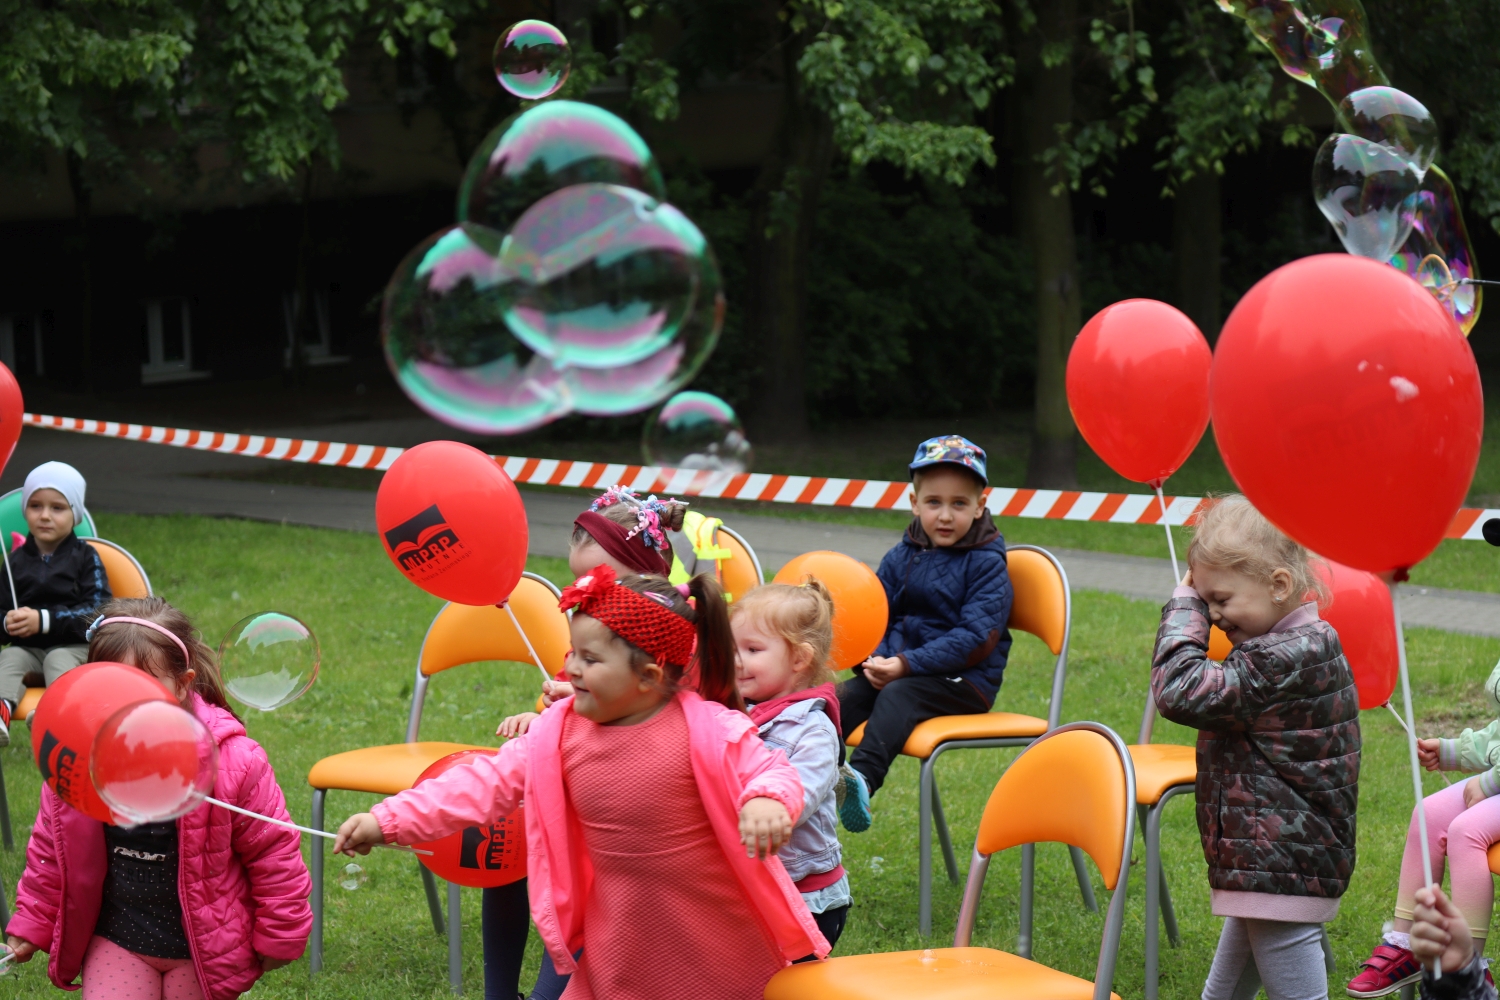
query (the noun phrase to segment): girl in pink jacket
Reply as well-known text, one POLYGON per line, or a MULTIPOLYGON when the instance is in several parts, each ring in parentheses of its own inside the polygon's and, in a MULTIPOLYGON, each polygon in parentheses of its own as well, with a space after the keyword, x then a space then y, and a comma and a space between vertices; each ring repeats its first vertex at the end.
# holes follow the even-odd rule
MULTIPOLYGON (((49 953, 48 976, 58 988, 73 990, 81 971, 84 1000, 150 996, 170 1000, 232 1000, 251 988, 264 972, 300 958, 311 927, 310 882, 296 832, 206 805, 176 820, 127 828, 103 824, 70 807, 44 785, 6 942, 18 962, 28 961, 37 950, 49 953)), ((211 732, 219 748, 219 770, 212 796, 262 814, 288 820, 284 799, 264 750, 250 738, 227 704, 213 657, 186 616, 159 598, 111 600, 90 631, 89 661, 114 661, 141 668, 159 679, 211 732)))
POLYGON ((734 681, 734 647, 723 596, 712 577, 696 576, 688 587, 692 603, 664 578, 633 576, 618 581, 609 566, 598 566, 563 591, 562 607, 574 609, 567 671, 574 693, 550 708, 494 756, 479 757, 344 822, 334 849, 363 854, 380 842, 416 843, 500 820, 525 801, 530 903, 537 929, 559 973, 573 973, 564 998, 620 1000, 760 1000, 765 984, 780 968, 809 953, 826 957, 828 946, 776 855, 804 804, 800 780, 782 752, 766 748, 744 711, 734 681))

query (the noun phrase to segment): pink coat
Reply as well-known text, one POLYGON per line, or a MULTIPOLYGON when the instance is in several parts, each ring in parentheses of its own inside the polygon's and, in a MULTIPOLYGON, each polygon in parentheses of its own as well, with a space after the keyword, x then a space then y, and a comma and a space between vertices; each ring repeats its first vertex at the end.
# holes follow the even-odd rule
MULTIPOLYGON (((205 805, 179 819, 179 889, 185 929, 198 979, 208 1000, 231 1000, 251 988, 262 972, 256 955, 293 961, 301 956, 311 927, 310 883, 297 832, 205 805)), ((101 909, 107 864, 103 824, 70 807, 45 786, 28 848, 26 869, 17 887, 15 913, 5 930, 49 953, 48 974, 55 986, 73 991, 101 909)), ((289 819, 282 793, 265 753, 230 712, 204 702, 195 693, 191 709, 212 733, 219 747, 219 770, 213 794, 218 799, 274 817, 289 819)))
MULTIPOLYGON (((561 700, 533 722, 525 736, 509 741, 496 756, 478 756, 444 774, 376 805, 373 810, 388 841, 407 844, 438 839, 468 826, 492 823, 510 814, 524 799, 528 855, 528 887, 532 914, 540 936, 560 974, 575 971, 574 953, 583 947, 583 907, 594 875, 578 821, 564 787, 561 750, 563 719, 572 709, 572 698, 561 700)), ((678 695, 687 719, 693 769, 707 815, 732 870, 768 934, 789 962, 810 954, 825 957, 830 949, 778 857, 758 861, 747 858, 739 836, 738 810, 752 797, 769 797, 783 804, 795 821, 803 806, 803 791, 797 773, 781 751, 765 747, 749 717, 687 691, 678 695)))

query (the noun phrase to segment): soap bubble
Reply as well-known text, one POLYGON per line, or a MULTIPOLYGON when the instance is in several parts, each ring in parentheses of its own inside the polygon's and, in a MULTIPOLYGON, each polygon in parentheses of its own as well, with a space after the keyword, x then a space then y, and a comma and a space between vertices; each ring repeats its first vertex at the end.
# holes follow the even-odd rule
POLYGON ((1344 98, 1338 109, 1339 118, 1351 132, 1365 139, 1391 147, 1409 158, 1417 169, 1419 177, 1425 174, 1436 156, 1439 142, 1439 131, 1436 121, 1426 107, 1404 92, 1388 86, 1372 86, 1355 91, 1344 98))
POLYGON ((596 105, 560 100, 537 105, 504 121, 487 136, 470 160, 460 184, 457 208, 457 220, 477 223, 494 231, 496 242, 531 205, 557 190, 583 183, 607 183, 633 188, 663 201, 666 191, 657 163, 643 139, 623 119, 596 105))
POLYGON ((356 863, 349 863, 344 866, 340 883, 341 887, 349 891, 355 891, 367 882, 368 876, 364 869, 356 863))
POLYGON ((1389 261, 1393 265, 1416 278, 1422 262, 1433 255, 1442 260, 1456 284, 1445 303, 1467 337, 1477 321, 1482 305, 1482 286, 1465 282, 1480 276, 1453 185, 1444 172, 1434 164, 1424 177, 1415 201, 1412 230, 1404 245, 1389 261))
POLYGON ((537 100, 548 97, 564 85, 571 67, 571 52, 566 38, 560 30, 547 22, 536 20, 523 20, 510 26, 499 37, 493 50, 493 65, 497 79, 503 88, 514 96, 527 100, 537 100))
POLYGON ((516 278, 514 295, 507 297, 505 315, 509 328, 524 343, 560 367, 615 369, 658 357, 667 348, 680 342, 685 350, 673 359, 674 372, 697 371, 715 344, 719 330, 720 279, 716 261, 702 232, 677 209, 636 190, 615 185, 585 184, 555 192, 529 208, 505 238, 499 257, 502 269, 516 278))
POLYGON ((1314 197, 1321 211, 1329 219, 1349 253, 1386 262, 1411 233, 1417 193, 1422 181, 1412 163, 1393 149, 1350 134, 1333 134, 1324 142, 1315 159, 1313 178, 1314 197))
POLYGON ((699 469, 736 473, 748 472, 753 460, 753 451, 734 409, 717 396, 702 392, 691 391, 677 393, 647 421, 643 437, 643 451, 648 465, 682 469, 699 469))
POLYGON ((296 700, 309 690, 317 678, 320 661, 320 649, 316 637, 304 623, 290 615, 273 611, 254 614, 239 621, 226 633, 218 648, 220 668, 228 694, 247 706, 263 711, 270 711, 296 700))
POLYGON ((150 700, 128 705, 113 714, 95 736, 90 759, 90 776, 100 797, 118 818, 129 826, 175 819, 195 809, 212 790, 217 776, 218 747, 204 724, 174 701, 150 700))
POLYGON ((482 243, 500 244, 498 234, 481 235, 477 226, 466 224, 443 230, 418 245, 397 268, 385 292, 382 316, 383 343, 388 363, 401 389, 423 410, 450 425, 478 433, 513 435, 545 424, 569 412, 566 393, 552 364, 513 336, 504 320, 505 300, 515 290, 507 285, 497 259, 482 243))

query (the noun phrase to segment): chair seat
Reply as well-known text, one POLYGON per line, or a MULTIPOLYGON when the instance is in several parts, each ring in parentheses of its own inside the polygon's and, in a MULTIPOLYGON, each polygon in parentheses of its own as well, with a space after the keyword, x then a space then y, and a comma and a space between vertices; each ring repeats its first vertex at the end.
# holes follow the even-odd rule
POLYGON ((1500 875, 1500 842, 1495 843, 1489 847, 1487 855, 1490 871, 1494 874, 1500 875))
POLYGON ((24 721, 28 721, 46 691, 46 687, 27 687, 15 713, 16 717, 24 721))
MULTIPOLYGON (((902 749, 902 754, 924 760, 942 743, 965 740, 990 739, 1032 739, 1045 733, 1048 728, 1046 720, 1022 714, 1003 712, 992 712, 983 714, 942 716, 920 723, 914 730, 902 749)), ((862 724, 851 733, 846 741, 849 746, 859 746, 866 727, 862 724)))
POLYGON ((1171 787, 1195 784, 1197 774, 1195 747, 1164 744, 1149 744, 1128 746, 1136 776, 1136 802, 1141 805, 1154 806, 1171 787))
POLYGON ((443 742, 417 742, 370 747, 350 751, 323 758, 313 765, 308 774, 308 785, 318 789, 335 789, 392 795, 411 788, 424 770, 439 759, 459 751, 478 748, 473 745, 443 742))
POLYGON ((1094 984, 1006 952, 986 948, 966 947, 851 956, 789 966, 775 975, 765 987, 764 1000, 943 1000, 1091 1000, 1094 984))

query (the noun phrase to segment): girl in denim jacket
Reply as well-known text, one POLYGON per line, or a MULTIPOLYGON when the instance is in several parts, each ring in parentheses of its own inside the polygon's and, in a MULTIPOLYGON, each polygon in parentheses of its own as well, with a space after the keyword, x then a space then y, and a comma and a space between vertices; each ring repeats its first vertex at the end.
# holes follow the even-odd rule
POLYGON ((789 841, 778 854, 831 948, 841 935, 852 900, 837 835, 837 789, 841 751, 839 704, 828 660, 832 639, 833 602, 825 586, 811 577, 803 585, 770 584, 754 589, 732 605, 731 622, 736 644, 736 685, 766 746, 783 751, 797 771, 804 790, 803 809, 789 841))

